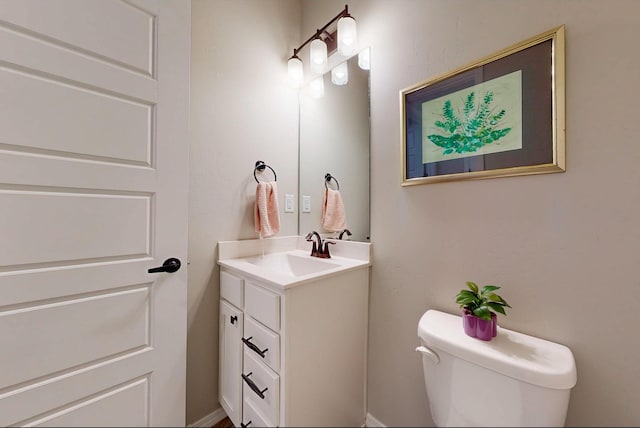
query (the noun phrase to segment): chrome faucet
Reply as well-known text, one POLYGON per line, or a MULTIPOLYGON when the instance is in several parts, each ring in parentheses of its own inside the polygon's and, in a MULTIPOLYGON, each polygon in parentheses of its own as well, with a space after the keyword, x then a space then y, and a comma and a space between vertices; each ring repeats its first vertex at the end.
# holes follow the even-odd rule
POLYGON ((305 236, 306 241, 311 242, 313 241, 313 245, 312 247, 311 254, 309 254, 313 257, 322 257, 318 254, 323 251, 322 243, 323 243, 322 239, 318 233, 319 232, 313 231, 312 231, 305 236), (314 242, 314 235, 316 239, 314 242))

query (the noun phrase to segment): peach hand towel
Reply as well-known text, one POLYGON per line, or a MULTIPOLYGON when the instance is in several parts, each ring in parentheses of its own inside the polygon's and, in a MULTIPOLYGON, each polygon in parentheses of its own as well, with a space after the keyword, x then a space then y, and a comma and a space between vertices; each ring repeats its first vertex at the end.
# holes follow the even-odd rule
POLYGON ((276 181, 271 182, 259 182, 256 189, 256 199, 254 209, 254 215, 255 231, 259 233, 261 238, 271 236, 279 232, 280 226, 278 201, 276 181))
POLYGON ((344 205, 339 190, 326 189, 325 195, 325 199, 322 212, 322 225, 325 230, 333 232, 341 231, 346 228, 346 215, 344 205))

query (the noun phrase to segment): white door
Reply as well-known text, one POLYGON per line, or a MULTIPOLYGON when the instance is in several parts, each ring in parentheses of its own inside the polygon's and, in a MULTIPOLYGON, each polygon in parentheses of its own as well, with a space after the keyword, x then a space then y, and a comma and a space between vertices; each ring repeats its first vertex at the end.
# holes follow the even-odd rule
POLYGON ((95 0, 0 0, 0 425, 55 426, 179 426, 185 424, 186 287, 188 149, 188 83, 190 40, 190 2, 179 0, 146 1, 95 0), (183 268, 174 273, 147 273, 170 257, 181 259, 183 268))

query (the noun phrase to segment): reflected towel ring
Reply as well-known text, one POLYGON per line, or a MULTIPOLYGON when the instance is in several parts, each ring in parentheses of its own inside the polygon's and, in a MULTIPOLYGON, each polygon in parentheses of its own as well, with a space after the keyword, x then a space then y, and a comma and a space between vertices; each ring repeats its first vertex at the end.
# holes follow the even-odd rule
POLYGON ((336 184, 336 190, 339 190, 339 183, 335 177, 334 177, 329 173, 328 172, 325 176, 325 188, 328 189, 327 183, 331 180, 334 180, 336 184))
POLYGON ((256 161, 254 170, 253 174, 256 182, 261 182, 257 179, 256 172, 256 171, 260 171, 260 172, 264 171, 265 168, 269 168, 273 173, 274 177, 274 181, 277 181, 277 176, 275 172, 272 167, 266 164, 262 161, 256 161))

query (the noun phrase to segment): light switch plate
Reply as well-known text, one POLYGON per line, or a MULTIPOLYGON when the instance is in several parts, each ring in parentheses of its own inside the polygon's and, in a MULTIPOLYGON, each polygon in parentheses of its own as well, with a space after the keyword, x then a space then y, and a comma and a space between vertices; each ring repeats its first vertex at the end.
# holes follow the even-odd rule
POLYGON ((309 196, 303 196, 303 203, 302 212, 305 213, 310 213, 311 211, 311 197, 309 196))
POLYGON ((285 212, 288 213, 293 213, 294 211, 294 195, 292 194, 286 194, 285 197, 285 212))

